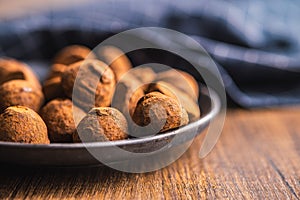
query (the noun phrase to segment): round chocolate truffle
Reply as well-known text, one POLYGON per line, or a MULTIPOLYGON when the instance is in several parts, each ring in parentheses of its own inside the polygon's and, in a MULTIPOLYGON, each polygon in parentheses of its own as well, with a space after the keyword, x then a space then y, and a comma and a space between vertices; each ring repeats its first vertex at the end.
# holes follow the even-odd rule
POLYGON ((42 105, 44 101, 44 97, 42 91, 34 86, 33 86, 31 82, 24 80, 13 80, 9 81, 4 83, 5 84, 0 85, 0 109, 1 113, 5 109, 10 106, 17 106, 17 105, 29 107, 30 108, 37 112, 40 108, 42 105))
POLYGON ((32 83, 33 86, 40 89, 41 87, 41 85, 36 75, 31 69, 29 66, 24 63, 18 61, 14 59, 8 58, 1 58, 0 61, 0 84, 2 84, 8 81, 17 79, 22 80, 26 80, 32 83))
POLYGON ((72 142, 72 136, 76 130, 76 126, 73 117, 73 106, 71 100, 67 99, 54 99, 48 103, 41 109, 40 114, 47 126, 48 132, 49 137, 51 142, 72 142))
POLYGON ((76 142, 82 142, 80 141, 86 142, 107 141, 120 140, 128 138, 127 132, 128 128, 126 119, 121 112, 116 109, 109 107, 95 107, 82 119, 77 128, 77 132, 73 136, 73 141, 76 142))
POLYGON ((186 110, 181 106, 179 102, 172 98, 168 96, 162 94, 158 92, 152 92, 147 94, 138 101, 135 111, 133 115, 133 121, 137 124, 134 124, 132 128, 134 136, 140 137, 152 135, 174 129, 184 125, 188 124, 189 120, 186 110))
POLYGON ((13 106, 5 109, 5 110, 0 116, 0 141, 17 142, 23 143, 42 144, 48 144, 50 143, 47 132, 47 128, 44 122, 40 116, 36 112, 29 108, 21 106, 13 106))
POLYGON ((103 107, 110 106, 112 98, 115 88, 115 78, 113 73, 111 69, 104 63, 98 60, 87 60, 78 62, 71 65, 65 70, 62 76, 62 85, 64 92, 67 96, 72 99, 75 104, 82 109, 87 112, 94 107, 103 107))

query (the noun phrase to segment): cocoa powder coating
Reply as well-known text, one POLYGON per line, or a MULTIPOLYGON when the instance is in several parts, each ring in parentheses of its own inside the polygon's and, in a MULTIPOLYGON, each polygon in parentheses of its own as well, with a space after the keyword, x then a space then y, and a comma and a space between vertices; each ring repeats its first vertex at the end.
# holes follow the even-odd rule
POLYGON ((77 128, 78 131, 73 135, 73 142, 87 142, 106 141, 110 140, 110 141, 126 139, 128 137, 127 133, 128 131, 128 127, 127 122, 125 118, 121 112, 116 109, 109 107, 96 107, 91 110, 82 120, 79 124, 77 128))
POLYGON ((51 67, 47 80, 52 79, 50 78, 60 77, 67 67, 66 65, 60 64, 53 64, 51 67))
POLYGON ((62 76, 62 86, 66 95, 71 98, 76 105, 86 111, 88 111, 94 107, 103 107, 110 106, 112 98, 115 88, 115 78, 113 73, 111 69, 104 63, 98 60, 86 60, 84 61, 78 62, 71 65, 65 70, 62 76), (74 89, 73 87, 76 80, 76 86, 74 89))
POLYGON ((190 75, 187 73, 180 70, 171 69, 163 72, 158 73, 155 79, 155 82, 157 82, 161 81, 167 83, 171 85, 178 90, 179 90, 184 93, 185 93, 191 97, 194 101, 197 101, 199 96, 199 89, 197 81, 190 75))
POLYGON ((190 122, 193 122, 199 119, 201 114, 198 103, 197 102, 191 95, 176 87, 176 85, 170 83, 170 82, 159 81, 157 82, 149 85, 148 89, 147 90, 148 92, 152 92, 156 91, 161 93, 174 99, 180 103, 185 109, 188 113, 190 122))
POLYGON ((7 107, 20 105, 21 106, 25 106, 30 108, 37 112, 40 108, 42 105, 44 101, 44 96, 41 90, 35 87, 29 82, 25 80, 13 80, 9 81, 4 83, 5 84, 0 85, 0 111, 3 112, 7 107))
POLYGON ((140 81, 143 84, 147 84, 152 82, 155 78, 157 74, 155 73, 151 67, 145 66, 141 66, 143 67, 133 68, 130 72, 130 74, 140 81))
POLYGON ((17 142, 23 143, 40 144, 49 144, 50 142, 48 138, 47 132, 47 128, 41 117, 37 113, 31 109, 26 107, 20 106, 13 106, 5 109, 5 110, 0 116, 0 141, 17 142))
POLYGON ((116 87, 115 92, 113 97, 112 106, 116 108, 124 114, 128 121, 129 122, 130 122, 138 101, 140 98, 144 96, 144 92, 142 87, 140 86, 143 86, 141 82, 133 76, 131 74, 127 74, 122 77, 122 79, 117 83, 116 87))
POLYGON ((61 80, 62 80, 61 77, 58 76, 45 81, 43 85, 43 92, 46 100, 49 101, 53 99, 60 98, 65 98, 66 96, 62 87, 61 80))
POLYGON ((32 83, 33 86, 40 89, 41 87, 41 85, 36 75, 31 69, 29 66, 24 63, 18 61, 14 59, 8 58, 1 58, 0 61, 0 84, 2 84, 8 81, 17 79, 22 80, 26 80, 32 83))
POLYGON ((41 110, 40 114, 45 123, 46 123, 49 137, 51 142, 72 142, 72 136, 76 130, 75 121, 74 123, 73 115, 72 104, 71 100, 67 99, 55 99, 46 104, 41 110))
POLYGON ((109 65, 113 72, 114 72, 116 81, 119 81, 124 74, 129 71, 132 67, 132 65, 130 61, 126 55, 120 49, 113 46, 104 46, 106 47, 102 47, 99 51, 99 59, 103 61, 107 64, 109 65))
POLYGON ((158 92, 151 92, 142 97, 137 104, 137 106, 133 115, 133 119, 136 124, 132 127, 135 135, 140 136, 154 135, 157 133, 165 132, 165 131, 177 128, 184 125, 188 124, 189 120, 187 113, 183 107, 174 99, 158 92), (142 128, 147 127, 148 128, 142 128))

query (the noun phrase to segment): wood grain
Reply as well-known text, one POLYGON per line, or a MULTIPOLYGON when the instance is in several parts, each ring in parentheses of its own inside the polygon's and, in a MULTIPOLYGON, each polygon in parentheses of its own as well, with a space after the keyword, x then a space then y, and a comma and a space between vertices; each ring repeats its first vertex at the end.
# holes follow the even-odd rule
POLYGON ((129 174, 116 171, 105 167, 97 168, 29 168, 14 166, 0 166, 0 199, 6 198, 29 199, 157 199, 279 199, 300 199, 300 108, 284 108, 282 109, 247 110, 237 109, 229 111, 222 135, 216 147, 205 159, 199 160, 198 154, 201 143, 201 136, 197 138, 191 147, 178 161, 163 169, 155 172, 143 174, 129 174))

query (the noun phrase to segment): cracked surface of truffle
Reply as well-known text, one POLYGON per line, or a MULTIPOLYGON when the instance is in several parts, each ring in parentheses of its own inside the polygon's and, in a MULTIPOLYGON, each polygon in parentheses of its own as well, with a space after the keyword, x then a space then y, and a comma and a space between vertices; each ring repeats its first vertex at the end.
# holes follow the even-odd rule
POLYGON ((73 135, 73 142, 87 142, 106 141, 110 140, 110 141, 126 139, 128 137, 127 133, 128 127, 127 122, 125 118, 121 112, 116 109, 109 107, 95 107, 82 119, 77 128, 78 131, 73 135))

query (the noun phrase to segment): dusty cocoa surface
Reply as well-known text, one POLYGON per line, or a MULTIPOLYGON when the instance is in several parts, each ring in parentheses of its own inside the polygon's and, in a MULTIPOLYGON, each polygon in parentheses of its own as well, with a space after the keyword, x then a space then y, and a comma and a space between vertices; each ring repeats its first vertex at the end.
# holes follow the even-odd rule
POLYGON ((2 84, 8 81, 17 79, 22 80, 26 80, 32 83, 32 85, 36 87, 37 88, 41 88, 41 85, 36 75, 29 66, 24 63, 23 63, 11 58, 0 58, 0 84, 2 84))
POLYGON ((12 106, 17 106, 17 105, 29 107, 35 111, 38 111, 42 105, 44 101, 44 96, 41 90, 32 85, 32 83, 28 81, 24 80, 12 80, 10 81, 3 83, 5 84, 0 85, 0 111, 3 112, 7 107, 12 106))
POLYGON ((116 109, 109 107, 98 107, 93 109, 85 116, 77 127, 78 131, 73 135, 73 142, 89 142, 115 140, 120 140, 128 138, 127 132, 128 134, 128 127, 127 122, 125 118, 121 112, 116 109))
POLYGON ((76 126, 73 117, 73 113, 72 108, 73 106, 71 100, 67 99, 55 99, 46 104, 41 110, 40 114, 45 123, 47 127, 49 138, 51 142, 72 142, 72 136, 76 131, 76 126))
POLYGON ((62 85, 65 93, 68 97, 72 99, 75 104, 84 110, 88 111, 94 107, 105 107, 110 106, 112 98, 114 93, 115 87, 115 78, 114 74, 110 68, 104 63, 98 60, 87 60, 72 64, 65 70, 62 76, 62 85), (73 89, 73 87, 76 80, 76 88, 73 89))
POLYGON ((17 142, 23 143, 42 144, 48 144, 50 143, 47 132, 47 128, 44 122, 41 118, 36 112, 29 108, 22 106, 13 106, 7 108, 0 116, 0 141, 17 142))
POLYGON ((159 132, 159 133, 179 127, 188 124, 189 120, 187 113, 184 108, 180 105, 178 101, 168 96, 162 94, 158 92, 151 92, 142 97, 137 104, 136 110, 133 115, 133 119, 136 124, 141 127, 149 126, 146 129, 144 128, 140 130, 139 127, 135 126, 132 127, 133 131, 139 136, 154 135, 159 132))

